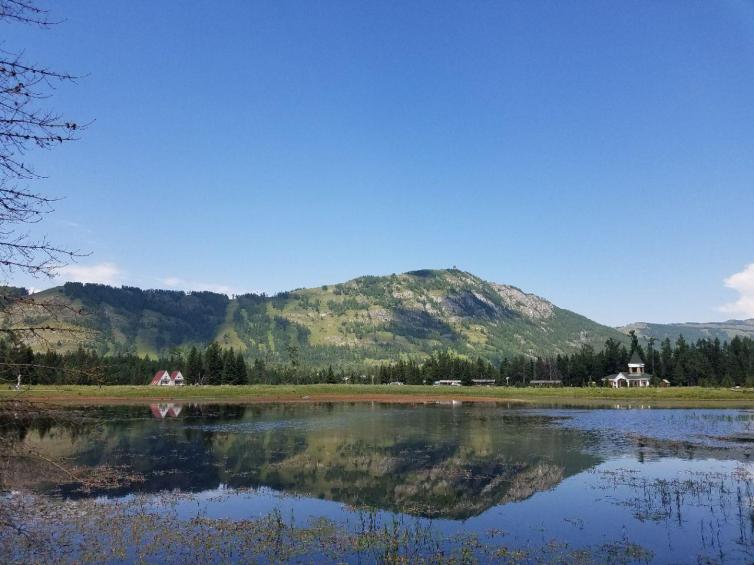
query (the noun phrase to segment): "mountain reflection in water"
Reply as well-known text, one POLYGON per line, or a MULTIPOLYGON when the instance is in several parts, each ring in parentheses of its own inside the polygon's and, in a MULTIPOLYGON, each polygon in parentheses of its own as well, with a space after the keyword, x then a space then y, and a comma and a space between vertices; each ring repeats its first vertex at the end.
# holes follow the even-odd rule
POLYGON ((235 488, 269 487, 278 491, 421 516, 465 519, 501 504, 525 499, 537 492, 553 488, 565 478, 597 465, 602 459, 587 447, 595 440, 587 433, 552 424, 554 418, 499 406, 453 405, 320 404, 316 405, 198 405, 161 404, 150 406, 89 408, 90 423, 69 427, 47 423, 41 427, 32 423, 20 434, 26 446, 48 458, 62 458, 79 467, 121 467, 142 476, 143 481, 105 491, 94 489, 86 495, 60 484, 57 470, 40 458, 20 458, 0 476, 5 489, 23 486, 41 493, 59 492, 68 497, 107 495, 116 496, 139 492, 155 493, 177 489, 190 492, 210 491, 223 485, 235 488))

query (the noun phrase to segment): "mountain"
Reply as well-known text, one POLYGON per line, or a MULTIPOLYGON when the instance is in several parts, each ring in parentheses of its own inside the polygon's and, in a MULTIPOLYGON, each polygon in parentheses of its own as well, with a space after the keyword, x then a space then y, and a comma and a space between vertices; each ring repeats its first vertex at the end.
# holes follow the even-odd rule
POLYGON ((557 306, 544 299, 511 286, 488 282, 470 273, 453 269, 414 271, 398 275, 360 277, 344 283, 286 292, 273 296, 250 294, 231 297, 216 293, 145 290, 132 287, 115 288, 96 284, 67 283, 32 296, 54 306, 38 311, 19 310, 3 322, 7 325, 20 322, 51 323, 49 310, 56 310, 57 324, 87 333, 54 334, 48 343, 35 339, 32 345, 39 350, 49 346, 61 350, 75 348, 82 342, 102 353, 160 354, 176 347, 205 344, 214 339, 222 345, 240 350, 249 358, 263 358, 272 362, 289 362, 291 354, 310 365, 359 365, 407 357, 421 358, 438 350, 448 350, 474 358, 478 356, 494 362, 512 354, 549 355, 572 351, 587 343, 599 349, 607 338, 626 339, 622 333, 557 306))
POLYGON ((723 322, 695 323, 682 323, 660 324, 639 322, 616 328, 626 334, 632 330, 636 332, 637 336, 647 339, 653 337, 660 341, 667 338, 674 342, 681 334, 688 341, 695 341, 699 339, 713 339, 717 338, 721 341, 728 341, 737 336, 754 338, 754 318, 745 320, 730 320, 723 322))

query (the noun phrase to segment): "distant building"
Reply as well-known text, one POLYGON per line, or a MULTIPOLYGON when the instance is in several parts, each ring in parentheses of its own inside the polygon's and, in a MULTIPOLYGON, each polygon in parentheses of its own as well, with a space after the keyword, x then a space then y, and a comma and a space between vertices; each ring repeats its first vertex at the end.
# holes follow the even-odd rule
POLYGON ((496 383, 495 379, 472 379, 472 384, 475 386, 494 386, 496 383))
POLYGON ((174 371, 171 373, 165 370, 158 370, 155 374, 150 383, 151 385, 162 386, 180 386, 184 385, 184 378, 180 371, 174 371))
POLYGON ((532 380, 528 382, 530 386, 546 387, 557 386, 561 386, 563 382, 559 379, 552 379, 550 380, 532 380))
POLYGON ((434 386, 462 386, 462 384, 461 380, 441 379, 442 380, 438 380, 433 383, 434 386))
POLYGON ((156 385, 165 386, 173 384, 170 378, 170 374, 165 370, 158 370, 151 381, 150 385, 156 385))
POLYGON ((630 359, 628 365, 628 372, 621 372, 617 374, 609 375, 601 380, 607 385, 613 388, 632 387, 649 387, 651 375, 644 372, 645 365, 636 349, 630 359))

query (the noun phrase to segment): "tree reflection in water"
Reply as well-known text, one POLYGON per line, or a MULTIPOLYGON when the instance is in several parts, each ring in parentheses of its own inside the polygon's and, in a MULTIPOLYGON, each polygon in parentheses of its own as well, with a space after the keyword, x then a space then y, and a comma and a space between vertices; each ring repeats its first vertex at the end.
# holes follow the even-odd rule
MULTIPOLYGON (((91 422, 68 427, 44 420, 29 422, 20 441, 37 451, 85 467, 106 466, 127 469, 144 481, 108 489, 110 495, 178 490, 193 492, 210 490, 222 485, 238 488, 269 487, 279 491, 424 516, 461 519, 476 515, 493 506, 522 499, 558 484, 563 478, 598 464, 598 458, 582 450, 585 434, 552 426, 546 416, 514 413, 493 407, 465 406, 317 405, 186 405, 165 403, 144 407, 103 407, 87 409, 91 422)), ((22 485, 42 493, 57 490, 68 497, 83 496, 70 483, 56 479, 55 469, 37 460, 40 469, 32 473, 33 459, 28 459, 22 468, 9 469, 3 478, 5 488, 22 485)))
POLYGON ((159 406, 102 407, 52 412, 30 410, 0 419, 4 449, 0 462, 0 555, 23 561, 44 561, 36 546, 62 552, 66 542, 90 552, 94 562, 107 561, 102 555, 123 552, 125 562, 143 552, 145 560, 173 559, 185 548, 196 561, 265 560, 265 555, 299 555, 305 561, 320 560, 323 551, 337 559, 396 562, 469 555, 482 562, 594 562, 752 562, 754 558, 753 484, 750 432, 754 414, 743 410, 613 410, 523 409, 507 406, 462 404, 438 405, 324 404, 166 405, 159 406), (9 534, 19 524, 43 541, 24 553, 9 534), (71 470, 88 482, 76 481, 65 474, 71 470), (138 533, 138 544, 122 532, 138 533), (280 535, 269 537, 272 525, 280 535))

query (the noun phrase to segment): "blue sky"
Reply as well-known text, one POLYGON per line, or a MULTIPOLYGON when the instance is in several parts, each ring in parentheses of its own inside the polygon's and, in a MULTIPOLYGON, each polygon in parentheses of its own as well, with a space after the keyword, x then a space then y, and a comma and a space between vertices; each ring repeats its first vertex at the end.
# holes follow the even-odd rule
MULTIPOLYGON (((754 247, 754 2, 585 2, 320 2, 107 2, 68 0, 48 4, 65 22, 49 31, 3 25, 4 50, 25 49, 30 60, 86 76, 74 86, 61 86, 50 103, 71 119, 94 121, 78 143, 29 156, 39 171, 50 177, 34 188, 65 197, 42 227, 53 241, 92 252, 60 277, 155 287, 268 292, 341 281, 358 276, 455 265, 492 281, 513 284, 604 323, 698 321, 754 316, 754 247)), ((44 288, 51 282, 16 277, 13 282, 44 288)))

